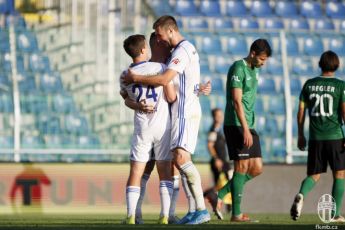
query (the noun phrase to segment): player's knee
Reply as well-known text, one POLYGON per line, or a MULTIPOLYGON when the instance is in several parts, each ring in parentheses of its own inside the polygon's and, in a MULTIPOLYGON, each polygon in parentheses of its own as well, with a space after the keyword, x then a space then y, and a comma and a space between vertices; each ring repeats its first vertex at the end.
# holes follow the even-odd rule
POLYGON ((235 171, 241 173, 247 173, 249 168, 248 161, 239 161, 239 162, 235 164, 235 171))
POLYGON ((311 176, 316 183, 320 178, 320 174, 313 174, 315 175, 311 175, 311 176))
POLYGON ((344 179, 345 177, 345 170, 341 170, 339 171, 335 171, 334 174, 334 178, 339 179, 344 179))

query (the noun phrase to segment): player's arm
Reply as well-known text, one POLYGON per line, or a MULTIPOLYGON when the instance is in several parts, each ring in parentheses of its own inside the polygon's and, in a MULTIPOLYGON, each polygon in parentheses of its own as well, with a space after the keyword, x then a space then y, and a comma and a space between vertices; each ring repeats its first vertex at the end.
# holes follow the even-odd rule
POLYGON ((304 131, 305 115, 306 106, 305 108, 305 102, 304 102, 300 100, 299 105, 297 116, 298 134, 298 148, 302 151, 304 151, 306 146, 306 139, 304 135, 304 131))
POLYGON ((244 110, 242 103, 242 94, 243 96, 242 89, 240 88, 232 88, 231 92, 232 94, 233 102, 235 111, 243 129, 244 143, 245 146, 249 148, 250 147, 252 146, 253 142, 253 138, 246 120, 244 110))
POLYGON ((142 101, 137 102, 133 100, 128 97, 126 98, 125 99, 125 105, 130 108, 134 110, 137 110, 146 113, 150 113, 154 112, 154 106, 151 104, 146 104, 146 101, 144 100, 140 100, 142 101))
POLYGON ((172 81, 170 83, 163 87, 165 88, 163 88, 167 101, 170 103, 172 103, 176 101, 177 97, 176 91, 174 85, 172 81))
POLYGON ((129 70, 127 74, 126 74, 124 78, 124 82, 128 84, 133 83, 140 83, 146 85, 163 86, 167 86, 170 81, 177 75, 177 72, 175 70, 169 69, 168 69, 161 74, 148 77, 147 76, 139 75, 134 74, 129 68, 129 70))

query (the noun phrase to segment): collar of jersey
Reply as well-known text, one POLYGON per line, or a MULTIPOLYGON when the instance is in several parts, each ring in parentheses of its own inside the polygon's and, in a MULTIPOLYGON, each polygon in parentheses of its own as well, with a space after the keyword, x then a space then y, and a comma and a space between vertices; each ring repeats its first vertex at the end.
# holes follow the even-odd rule
POLYGON ((183 42, 187 40, 184 39, 182 40, 176 45, 175 49, 183 42))
POLYGON ((146 61, 141 61, 143 62, 134 63, 130 64, 130 67, 134 67, 142 64, 148 62, 146 61))

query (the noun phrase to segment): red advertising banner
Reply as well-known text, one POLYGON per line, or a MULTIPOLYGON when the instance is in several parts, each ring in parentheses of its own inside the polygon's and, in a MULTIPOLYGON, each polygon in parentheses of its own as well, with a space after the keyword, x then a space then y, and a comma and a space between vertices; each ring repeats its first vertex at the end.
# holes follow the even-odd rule
MULTIPOLYGON (((0 169, 0 212, 4 214, 9 214, 31 212, 54 213, 125 213, 126 209, 125 192, 125 187, 129 172, 129 168, 128 164, 84 164, 1 164, 0 169)), ((145 199, 144 200, 143 211, 159 212, 160 207, 159 184, 157 173, 155 171, 151 176, 147 186, 145 199)), ((208 165, 198 165, 199 170, 204 184, 203 188, 207 188, 213 185, 209 176, 208 165)), ((182 187, 180 185, 180 194, 177 206, 177 210, 186 210, 187 205, 182 187)))

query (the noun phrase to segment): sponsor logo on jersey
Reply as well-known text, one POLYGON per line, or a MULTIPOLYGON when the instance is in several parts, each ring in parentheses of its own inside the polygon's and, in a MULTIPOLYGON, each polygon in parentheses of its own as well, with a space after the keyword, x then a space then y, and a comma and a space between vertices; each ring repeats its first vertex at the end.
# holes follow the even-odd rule
POLYGON ((171 61, 171 62, 175 64, 176 65, 181 62, 180 61, 178 58, 176 58, 171 61))
POLYGON ((232 77, 232 81, 235 81, 240 82, 240 80, 238 76, 234 75, 232 77))

